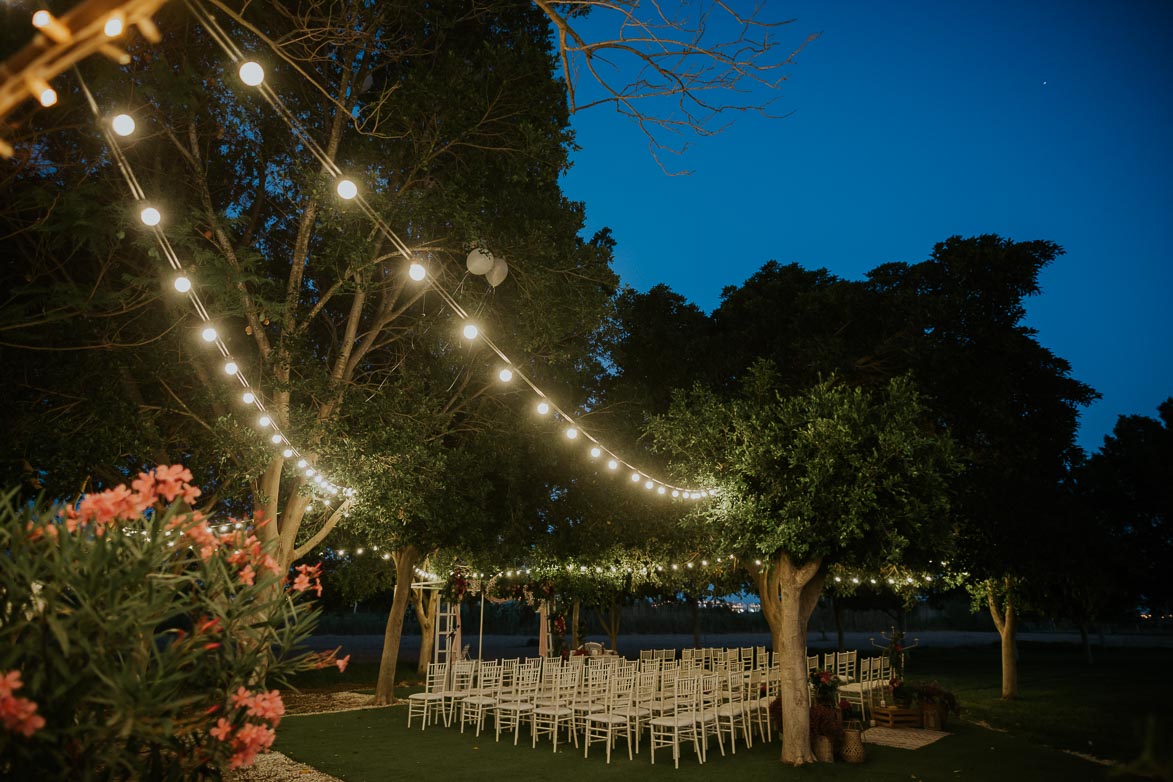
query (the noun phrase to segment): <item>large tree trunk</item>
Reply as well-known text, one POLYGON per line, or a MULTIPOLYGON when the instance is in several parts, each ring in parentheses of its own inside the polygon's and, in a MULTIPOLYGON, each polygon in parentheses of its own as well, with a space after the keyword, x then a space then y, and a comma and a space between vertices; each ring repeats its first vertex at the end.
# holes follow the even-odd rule
POLYGON ((617 600, 612 600, 607 611, 605 611, 600 607, 596 609, 596 614, 602 627, 609 638, 610 645, 610 649, 617 651, 617 640, 620 626, 622 607, 617 600))
POLYGON ((581 601, 579 598, 574 598, 572 605, 571 630, 571 650, 577 650, 583 643, 581 636, 580 623, 581 601))
POLYGON ((1079 625, 1081 638, 1081 643, 1086 662, 1089 666, 1093 664, 1093 657, 1092 650, 1090 645, 1089 630, 1088 622, 1082 620, 1079 625))
POLYGON ((845 651, 844 626, 844 609, 839 598, 832 598, 832 603, 837 635, 837 652, 841 653, 845 651))
POLYGON ((1005 594, 1001 607, 992 590, 987 593, 988 606, 1001 640, 1002 680, 1002 699, 1009 700, 1017 698, 1019 693, 1018 678, 1018 662, 1016 642, 1017 621, 1015 604, 1009 593, 1005 594))
POLYGON ((440 601, 440 592, 436 590, 423 590, 413 589, 411 598, 421 630, 421 645, 417 670, 417 674, 420 678, 427 676, 427 668, 432 659, 434 647, 434 637, 436 617, 440 601))
POLYGON ((694 649, 699 649, 701 646, 701 629, 700 614, 698 600, 690 597, 689 599, 694 649))
POLYGON ((780 664, 781 681, 782 739, 781 762, 791 765, 802 765, 815 762, 809 735, 809 697, 806 662, 806 639, 809 620, 817 603, 825 578, 821 559, 799 565, 785 554, 779 554, 769 568, 753 566, 749 568, 757 583, 763 612, 770 627, 780 664))
POLYGON ((375 696, 375 705, 386 705, 394 703, 394 687, 404 619, 411 589, 412 575, 420 557, 420 552, 412 546, 408 545, 391 554, 396 568, 396 578, 393 601, 387 621, 375 696))

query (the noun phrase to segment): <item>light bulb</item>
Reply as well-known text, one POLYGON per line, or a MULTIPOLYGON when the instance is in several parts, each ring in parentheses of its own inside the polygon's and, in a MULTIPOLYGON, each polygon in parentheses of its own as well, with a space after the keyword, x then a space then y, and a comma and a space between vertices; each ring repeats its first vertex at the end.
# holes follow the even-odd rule
POLYGON ((361 547, 356 549, 356 555, 362 555, 364 552, 364 548, 361 548, 361 547))
POLYGON ((210 343, 215 341, 217 337, 217 333, 214 327, 208 327, 202 329, 201 336, 204 341, 210 343))
POLYGON ((424 266, 416 261, 410 264, 408 271, 409 277, 416 282, 424 280, 426 276, 426 270, 424 266))
POLYGON ((313 477, 315 474, 315 470, 312 468, 306 468, 305 473, 306 477, 313 477))
POLYGON ((507 368, 504 368, 499 371, 498 375, 499 379, 503 382, 507 382, 511 381, 513 377, 513 373, 511 369, 507 368))
POLYGON ((630 477, 632 482, 636 482, 640 481, 641 477, 638 472, 633 472, 630 477))
POLYGON ((229 375, 235 375, 238 371, 238 367, 236 363, 231 361, 225 362, 224 369, 225 373, 229 375))
POLYGON ((136 123, 130 115, 123 113, 112 118, 111 124, 112 128, 116 134, 123 137, 128 136, 134 132, 136 127, 136 123))
POLYGON ((279 434, 273 434, 271 437, 271 442, 274 444, 281 444, 283 437, 279 434))
POLYGON ((544 401, 542 401, 537 404, 536 409, 539 415, 545 415, 549 413, 550 407, 548 403, 544 401))
POLYGON ((32 16, 32 24, 39 29, 46 27, 53 19, 47 10, 39 10, 32 16))
POLYGON ((471 323, 466 323, 463 328, 462 332, 464 337, 469 340, 475 339, 478 335, 479 331, 476 325, 471 323))
POLYGON ((569 439, 576 439, 578 436, 578 429, 571 427, 565 431, 565 436, 569 439))
POLYGON ((350 200, 356 197, 358 191, 356 185, 352 180, 346 179, 340 179, 337 184, 336 189, 339 196, 345 200, 350 200))
POLYGON ((40 90, 38 94, 38 99, 42 106, 47 108, 56 104, 58 100, 58 94, 52 87, 45 85, 40 90))
POLYGON ((602 452, 600 448, 596 446, 590 449, 590 456, 593 458, 598 458, 602 452))
POLYGON ((145 207, 140 213, 140 218, 143 223, 148 226, 157 226, 161 220, 161 214, 155 207, 145 207))
POLYGON ((666 488, 662 486, 661 486, 657 488, 657 493, 661 495, 665 494, 666 492, 666 488))
POLYGON ((651 490, 654 486, 654 482, 651 480, 647 480, 644 485, 645 489, 651 490))
POLYGON ((121 35, 124 29, 124 22, 121 14, 116 13, 110 15, 105 24, 103 29, 106 36, 112 38, 121 35))
POLYGON ((255 403, 256 399, 255 395, 251 392, 245 392, 242 397, 243 403, 250 405, 255 403))
POLYGON ((271 418, 267 414, 260 417, 258 422, 261 427, 265 428, 270 426, 272 422, 271 418))
POLYGON ((293 450, 289 448, 285 448, 283 452, 283 458, 291 458, 294 454, 293 450))
MULTIPOLYGON (((306 512, 308 512, 312 511, 314 506, 311 504, 307 504, 306 508, 306 512)), ((338 553, 341 555, 345 555, 345 551, 341 549, 338 553)))
POLYGON ((306 460, 304 459, 300 459, 297 463, 297 467, 300 469, 304 469, 307 465, 308 464, 306 460))
POLYGON ((324 476, 319 473, 314 478, 315 482, 320 485, 325 481, 324 476))
POLYGON ((674 490, 671 492, 671 496, 675 498, 680 496, 678 495, 680 494, 678 490, 674 490))
POLYGON ((614 459, 610 459, 607 464, 608 469, 613 470, 617 470, 619 463, 614 459))
POLYGON ((258 86, 263 82, 265 74, 262 66, 254 61, 247 61, 240 66, 239 75, 242 82, 249 86, 258 86))
POLYGON ((191 289, 192 285, 190 280, 185 276, 180 276, 175 278, 174 283, 173 283, 176 290, 181 293, 186 293, 191 289))

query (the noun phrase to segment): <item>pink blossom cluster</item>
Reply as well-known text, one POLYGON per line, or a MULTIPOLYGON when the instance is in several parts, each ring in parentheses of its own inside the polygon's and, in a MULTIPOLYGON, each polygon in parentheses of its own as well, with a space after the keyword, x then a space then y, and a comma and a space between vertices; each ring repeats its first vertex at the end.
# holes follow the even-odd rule
POLYGON ((209 732, 212 737, 231 746, 232 752, 228 767, 235 769, 252 765, 258 754, 269 749, 275 738, 275 729, 284 714, 284 705, 278 690, 254 693, 241 686, 230 698, 237 715, 243 713, 246 719, 239 727, 230 719, 221 717, 209 732), (248 717, 259 719, 268 724, 249 721, 248 717))
POLYGON ((36 703, 26 698, 13 696, 13 692, 23 687, 20 671, 12 670, 0 676, 0 722, 6 730, 29 737, 46 725, 43 717, 35 713, 38 707, 36 703))
POLYGON ((75 507, 67 508, 64 521, 67 530, 72 533, 82 526, 92 525, 96 534, 102 534, 107 526, 116 521, 136 519, 148 508, 161 499, 169 503, 180 497, 188 504, 193 503, 202 493, 198 487, 191 485, 192 473, 181 465, 159 465, 152 471, 140 473, 128 489, 124 484, 101 492, 88 494, 75 507))
POLYGON ((336 666, 340 672, 344 672, 348 666, 351 655, 347 655, 341 658, 337 658, 337 654, 342 648, 337 646, 335 649, 328 652, 321 652, 316 654, 317 657, 316 668, 320 669, 329 667, 332 665, 336 666))
POLYGON ((292 583, 291 588, 295 591, 300 593, 312 588, 320 598, 323 591, 320 578, 321 568, 321 563, 312 566, 308 565, 300 565, 296 567, 297 575, 292 583))
MULTIPOLYGON (((243 530, 228 533, 220 537, 221 544, 233 550, 228 557, 229 563, 240 568, 238 578, 242 584, 253 585, 259 571, 266 571, 276 575, 281 571, 276 559, 264 551, 262 543, 254 534, 243 530)), ((257 520, 257 529, 265 525, 267 521, 257 520)))

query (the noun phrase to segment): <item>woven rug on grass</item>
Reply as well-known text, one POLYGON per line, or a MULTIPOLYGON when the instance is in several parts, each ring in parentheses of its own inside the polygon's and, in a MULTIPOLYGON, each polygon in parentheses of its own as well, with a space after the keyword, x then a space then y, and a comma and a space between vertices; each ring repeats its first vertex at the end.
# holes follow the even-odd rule
POLYGON ((862 733, 863 742, 886 746, 907 749, 918 749, 928 745, 950 734, 948 732, 909 728, 901 729, 882 727, 872 727, 862 733))

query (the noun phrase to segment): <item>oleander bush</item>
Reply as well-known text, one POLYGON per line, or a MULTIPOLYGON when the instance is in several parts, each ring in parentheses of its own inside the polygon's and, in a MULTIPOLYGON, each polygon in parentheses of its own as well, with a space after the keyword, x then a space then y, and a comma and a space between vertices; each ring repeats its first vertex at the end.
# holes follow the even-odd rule
POLYGON ((227 769, 247 766, 272 743, 284 709, 277 687, 298 671, 347 662, 298 649, 318 619, 312 598, 321 591, 316 569, 303 566, 290 574, 280 572, 276 561, 255 535, 264 520, 209 519, 190 508, 200 494, 186 468, 161 466, 125 486, 86 496, 72 505, 19 504, 14 492, 0 498, 0 778, 95 780, 122 779, 216 779, 227 769))

